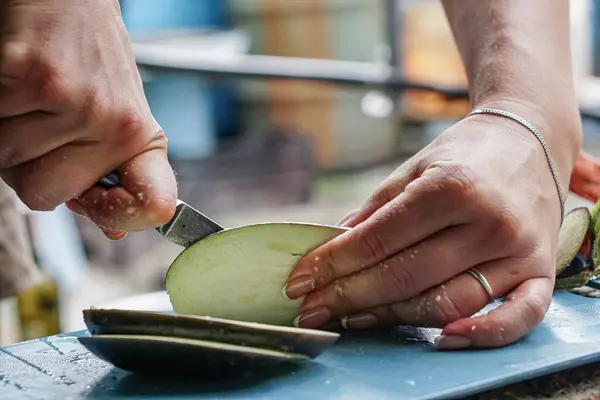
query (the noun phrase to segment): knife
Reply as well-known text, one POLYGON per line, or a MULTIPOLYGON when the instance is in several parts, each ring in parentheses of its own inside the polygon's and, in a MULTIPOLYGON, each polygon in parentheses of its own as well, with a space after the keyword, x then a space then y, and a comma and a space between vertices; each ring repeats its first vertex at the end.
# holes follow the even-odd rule
MULTIPOLYGON (((224 228, 214 221, 198 211, 186 203, 178 199, 174 216, 170 221, 163 225, 155 228, 166 240, 184 247, 187 247, 208 236, 223 230, 224 228)), ((107 190, 120 186, 120 178, 117 172, 112 172, 98 181, 95 185, 107 190)))

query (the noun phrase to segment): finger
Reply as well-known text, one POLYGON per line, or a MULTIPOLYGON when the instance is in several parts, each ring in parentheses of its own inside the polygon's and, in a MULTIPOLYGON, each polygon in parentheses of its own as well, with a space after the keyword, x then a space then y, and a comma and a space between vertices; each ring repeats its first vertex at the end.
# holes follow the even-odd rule
POLYGON ((473 203, 464 192, 467 185, 452 176, 453 172, 445 169, 432 168, 408 185, 403 193, 377 211, 367 220, 309 253, 300 260, 290 275, 286 292, 288 297, 297 298, 307 294, 312 289, 324 287, 340 277, 347 276, 374 265, 403 250, 448 227, 468 222, 478 215, 473 208, 473 203))
MULTIPOLYGON (((77 199, 73 199, 65 203, 68 208, 73 212, 83 218, 88 218, 87 212, 86 210, 77 199)), ((121 240, 127 236, 127 232, 121 231, 117 231, 103 228, 99 226, 99 228, 105 235, 109 240, 121 240)))
POLYGON ((421 170, 419 166, 418 158, 412 158, 404 163, 399 167, 377 187, 372 196, 367 200, 362 208, 351 213, 344 218, 344 226, 353 227, 363 222, 379 209, 394 199, 403 192, 406 186, 412 181, 418 178, 421 170))
POLYGON ((349 223, 353 221, 354 217, 361 211, 359 210, 353 210, 340 219, 335 225, 337 226, 344 227, 349 227, 353 226, 349 223))
POLYGON ((14 117, 0 119, 0 171, 22 164, 51 152, 78 138, 78 132, 67 128, 68 121, 55 115, 43 112, 34 112, 14 117))
POLYGON ((415 246, 409 248, 385 260, 376 266, 337 280, 326 286, 308 294, 302 305, 301 312, 321 307, 327 308, 333 317, 340 318, 370 308, 403 301, 413 297, 427 289, 438 285, 457 275, 471 267, 489 260, 496 256, 493 242, 488 240, 481 230, 480 225, 468 224, 446 229, 415 246))
POLYGON ((440 349, 454 349, 458 347, 454 343, 461 343, 460 348, 470 347, 475 348, 490 348, 504 346, 515 342, 528 334, 541 323, 551 303, 554 284, 553 279, 546 277, 540 277, 525 281, 516 288, 513 292, 508 295, 504 304, 484 315, 471 318, 464 318, 453 322, 444 328, 440 337, 436 339, 436 346, 440 349))
MULTIPOLYGON (((374 326, 386 326, 407 325, 423 327, 442 328, 450 323, 463 318, 467 318, 482 310, 491 300, 489 295, 481 283, 470 274, 465 272, 406 301, 394 303, 370 309, 363 310, 353 315, 349 315, 344 322, 349 329, 361 329, 374 326), (365 326, 365 322, 370 319, 370 326, 365 326)), ((500 298, 522 282, 539 276, 537 268, 531 268, 531 263, 527 260, 502 259, 484 263, 476 267, 489 283, 492 289, 493 298, 500 298)), ((306 324, 302 327, 312 326, 306 324)))
POLYGON ((132 231, 145 229, 161 225, 169 221, 174 216, 177 196, 177 187, 173 171, 166 156, 166 152, 161 149, 156 149, 141 154, 128 162, 118 169, 121 179, 121 186, 107 190, 96 187, 91 188, 78 198, 79 203, 83 206, 89 218, 101 227, 110 230, 132 231))
POLYGON ((12 117, 25 114, 39 110, 46 109, 47 104, 44 101, 44 96, 40 95, 40 91, 44 89, 43 80, 43 76, 32 75, 32 70, 27 66, 31 65, 32 49, 22 39, 16 38, 7 38, 5 30, 0 50, 0 118, 12 117), (28 82, 24 90, 23 82, 28 82))

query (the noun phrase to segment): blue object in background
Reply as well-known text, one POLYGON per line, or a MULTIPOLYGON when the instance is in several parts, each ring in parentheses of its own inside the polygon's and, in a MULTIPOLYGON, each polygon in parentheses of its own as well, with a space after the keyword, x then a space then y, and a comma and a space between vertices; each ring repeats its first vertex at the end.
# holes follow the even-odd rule
MULTIPOLYGON (((236 135, 238 118, 236 104, 236 92, 230 83, 210 83, 200 75, 180 74, 174 72, 160 74, 144 84, 144 89, 152 112, 165 131, 169 139, 169 156, 179 159, 196 159, 210 156, 215 150, 218 138, 236 135)), ((132 36, 142 36, 158 34, 162 31, 185 29, 204 29, 225 30, 230 28, 224 2, 212 0, 120 0, 125 25, 132 36)))
POLYGON ((185 28, 200 28, 221 29, 226 28, 225 14, 222 1, 208 0, 120 0, 123 17, 129 31, 136 34, 151 34, 158 30, 185 28))
POLYGON ((593 60, 592 73, 596 76, 600 76, 600 0, 592 0, 591 5, 592 13, 591 11, 592 27, 592 54, 593 60))

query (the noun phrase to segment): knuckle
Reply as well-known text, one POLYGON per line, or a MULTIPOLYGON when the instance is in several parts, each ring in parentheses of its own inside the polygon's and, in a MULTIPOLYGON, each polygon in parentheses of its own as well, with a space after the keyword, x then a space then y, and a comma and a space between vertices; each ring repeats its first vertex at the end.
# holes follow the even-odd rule
POLYGON ((338 279, 333 282, 333 290, 338 301, 337 303, 343 305, 344 311, 344 315, 349 315, 359 310, 358 309, 355 303, 348 294, 348 292, 343 285, 338 279))
POLYGON ((433 306, 432 312, 434 317, 439 323, 442 327, 463 317, 463 314, 460 309, 457 303, 449 297, 444 295, 440 297, 440 301, 432 301, 433 306))
POLYGON ((441 168, 443 180, 440 184, 444 193, 452 195, 456 200, 465 201, 472 201, 477 199, 478 187, 476 174, 469 166, 453 164, 447 166, 445 165, 441 168))
POLYGON ((527 331, 531 331, 544 319, 546 312, 547 308, 542 298, 538 296, 529 297, 528 301, 525 301, 523 307, 523 322, 527 331))
POLYGON ((147 121, 137 109, 133 108, 124 108, 117 112, 117 141, 122 145, 137 145, 144 141, 148 141, 144 134, 147 130, 147 121))
POLYGON ((385 258, 387 253, 385 244, 379 234, 370 230, 364 230, 357 235, 358 244, 358 253, 359 261, 364 265, 369 265, 385 258))
POLYGON ((412 275, 406 268, 398 267, 390 268, 390 279, 384 280, 389 284, 392 291, 399 294, 404 298, 409 297, 415 294, 415 289, 416 287, 414 279, 412 275))
POLYGON ((16 166, 20 164, 26 159, 19 148, 13 148, 7 145, 0 145, 0 170, 4 170, 9 169, 16 166))
POLYGON ((29 73, 31 66, 35 64, 36 57, 36 53, 28 43, 15 41, 7 41, 2 46, 2 53, 0 59, 0 72, 10 78, 18 79, 22 79, 29 73))
POLYGON ((503 248, 512 251, 525 245, 528 246, 530 236, 523 224, 519 222, 520 219, 512 212, 504 207, 493 211, 489 214, 491 222, 491 229, 494 234, 493 235, 497 243, 501 243, 503 248))
POLYGON ((37 91, 39 95, 49 107, 53 108, 62 106, 66 103, 72 101, 74 94, 69 83, 67 78, 56 68, 42 60, 36 61, 39 66, 37 91))
POLYGON ((336 277, 337 277, 339 272, 337 266, 338 261, 336 255, 334 251, 326 251, 328 252, 319 259, 319 256, 315 256, 315 272, 317 272, 318 278, 317 285, 322 285, 326 284, 330 282, 336 277), (319 262, 322 258, 323 262, 319 262))

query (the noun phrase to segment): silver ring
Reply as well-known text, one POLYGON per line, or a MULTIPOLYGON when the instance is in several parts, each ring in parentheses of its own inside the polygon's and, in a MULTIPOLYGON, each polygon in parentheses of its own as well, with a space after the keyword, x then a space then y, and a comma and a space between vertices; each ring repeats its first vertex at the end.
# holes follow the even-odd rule
POLYGON ((474 268, 470 268, 467 272, 471 274, 483 287, 489 296, 491 301, 494 300, 494 296, 493 291, 491 286, 485 277, 478 270, 474 268))

